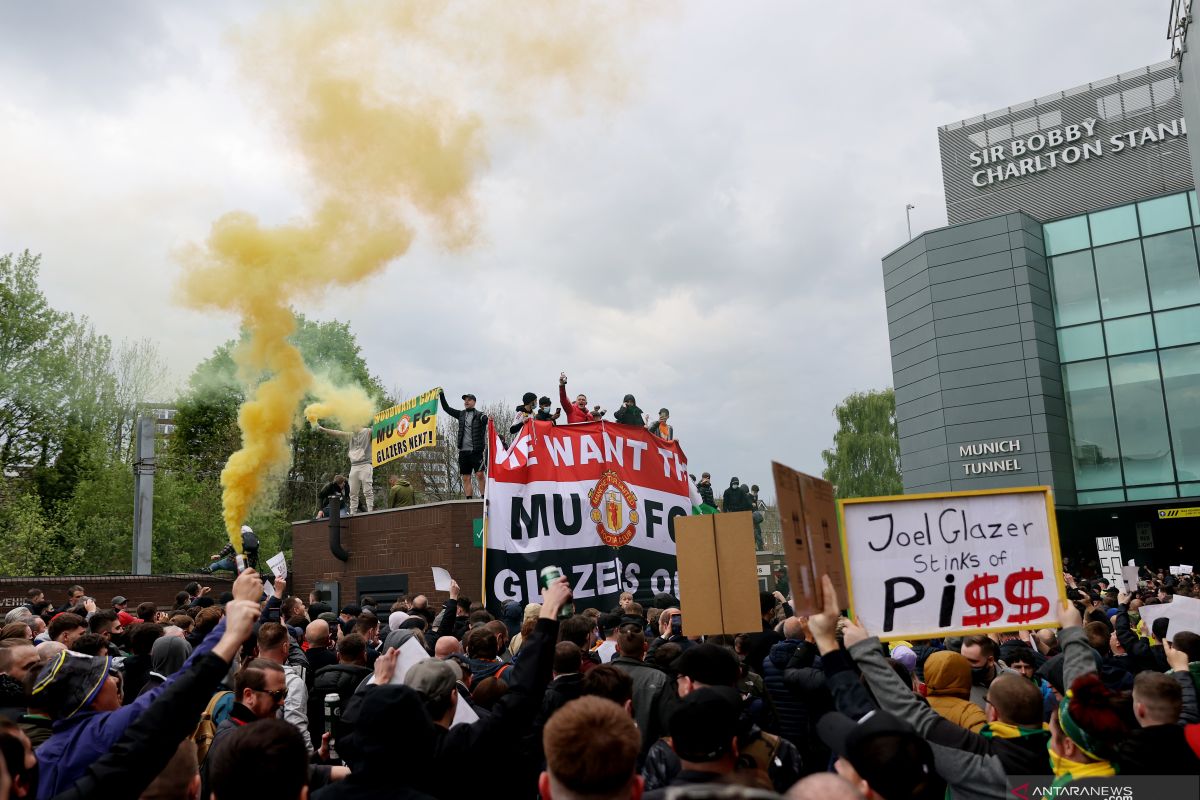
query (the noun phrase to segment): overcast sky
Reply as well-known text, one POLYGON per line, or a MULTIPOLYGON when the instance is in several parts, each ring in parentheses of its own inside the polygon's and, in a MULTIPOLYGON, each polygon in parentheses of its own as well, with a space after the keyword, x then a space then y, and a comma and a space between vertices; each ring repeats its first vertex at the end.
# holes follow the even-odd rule
MULTIPOLYGON (((446 254, 424 239, 379 277, 301 309, 312 318, 349 320, 374 374, 409 396, 434 386, 516 404, 524 391, 555 395, 558 373, 612 411, 629 391, 648 412, 667 405, 694 472, 709 470, 720 487, 732 476, 767 485, 771 459, 816 473, 835 429, 832 408, 845 394, 891 385, 880 259, 906 238, 904 206, 914 202, 913 231, 945 225, 936 126, 1166 59, 1167 2, 729 3, 684 2, 630 27, 621 52, 631 76, 624 98, 525 131, 489 129, 490 166, 478 182, 481 240, 466 253, 446 254)), ((43 255, 42 287, 55 307, 90 317, 113 340, 150 336, 171 363, 170 384, 181 385, 196 363, 237 332, 237 319, 183 310, 172 296, 180 272, 172 252, 204 238, 214 218, 235 208, 282 220, 305 211, 303 172, 293 152, 240 81, 227 33, 256 15, 251 3, 72 2, 7 3, 0 19, 0 142, 5 190, 0 195, 0 254, 27 249, 43 255)))

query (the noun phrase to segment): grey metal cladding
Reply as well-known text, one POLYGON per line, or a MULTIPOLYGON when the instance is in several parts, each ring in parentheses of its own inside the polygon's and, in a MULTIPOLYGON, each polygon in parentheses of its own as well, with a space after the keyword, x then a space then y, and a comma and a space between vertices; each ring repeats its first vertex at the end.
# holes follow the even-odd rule
POLYGON ((974 313, 1007 305, 1017 305, 1017 298, 1015 287, 1001 289, 933 303, 935 320, 965 314, 974 313))
POLYGON ((987 365, 943 373, 939 375, 943 390, 954 389, 984 385, 995 382, 1026 378, 1026 371, 1025 364, 1020 360, 997 365, 987 365))
POLYGON ((1175 62, 1170 60, 941 127, 938 132, 949 224, 955 225, 1022 210, 1044 221, 1125 203, 1132 197, 1144 197, 1195 188, 1185 135, 1111 153, 1108 138, 1132 130, 1169 124, 1184 117, 1175 62), (995 165, 971 166, 970 153, 995 145, 1003 145, 1011 162, 1010 141, 1092 119, 1098 120, 1093 136, 1081 140, 1099 139, 1105 144, 1102 155, 978 187, 972 183, 972 174, 995 165))

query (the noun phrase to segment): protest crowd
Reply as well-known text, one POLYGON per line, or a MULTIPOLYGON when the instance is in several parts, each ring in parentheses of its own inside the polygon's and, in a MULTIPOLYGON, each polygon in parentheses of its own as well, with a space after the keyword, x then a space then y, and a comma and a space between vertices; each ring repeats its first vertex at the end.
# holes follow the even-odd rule
MULTIPOLYGON (((736 635, 690 636, 676 596, 622 594, 613 608, 576 608, 567 577, 546 581, 539 603, 502 602, 498 618, 450 582, 447 597, 405 596, 386 606, 369 597, 337 608, 289 593, 285 576, 263 582, 254 531, 243 526, 240 558, 231 543, 203 571, 242 571, 220 597, 195 581, 182 587, 170 611, 117 596, 104 608, 79 585, 70 587, 59 606, 35 586, 24 605, 6 613, 0 640, 0 797, 61 798, 466 798, 883 798, 887 800, 1009 797, 1013 778, 1043 775, 1058 787, 1128 775, 1200 775, 1200 633, 1146 608, 1200 598, 1200 584, 1189 574, 1143 568, 1130 592, 1111 586, 1094 567, 1065 561, 1057 627, 884 642, 845 615, 830 577, 822 576, 816 613, 799 616, 781 590, 759 594, 760 627, 736 635)), ((487 420, 468 393, 456 410, 439 391, 438 403, 460 422, 458 447, 465 495, 483 481, 487 420)), ((369 436, 320 428, 350 439, 351 481, 338 475, 318 498, 323 514, 362 492, 371 511, 370 468, 361 461, 369 436)), ((759 491, 734 479, 719 497, 706 473, 691 479, 699 509, 754 512, 756 545, 761 550, 759 491)), ((617 419, 672 441, 666 408, 652 424, 629 396, 617 419)), ((557 423, 548 398, 526 394, 511 435, 531 419, 557 423)), ((564 374, 559 389, 568 424, 602 419, 583 394, 568 404, 564 374)), ((411 486, 391 483, 389 505, 412 504, 411 486)))
POLYGON ((0 797, 73 798, 455 798, 476 796, 585 798, 696 797, 886 798, 1005 797, 1008 776, 1052 776, 1057 785, 1125 775, 1200 774, 1200 634, 1168 628, 1169 614, 1144 625, 1145 608, 1200 595, 1192 576, 1143 570, 1137 590, 1128 593, 1066 572, 1058 628, 885 644, 841 613, 829 578, 824 578, 822 612, 798 618, 781 593, 761 594, 761 629, 734 636, 689 637, 675 597, 660 595, 646 608, 625 593, 615 608, 569 613, 572 595, 565 577, 548 585, 539 604, 506 603, 498 620, 453 584, 442 603, 420 594, 381 608, 370 598, 338 608, 286 594, 286 580, 276 579, 266 595, 262 577, 250 567, 219 598, 195 582, 183 588, 170 612, 115 596, 106 608, 73 586, 58 609, 37 587, 5 619, 0 646, 0 797))

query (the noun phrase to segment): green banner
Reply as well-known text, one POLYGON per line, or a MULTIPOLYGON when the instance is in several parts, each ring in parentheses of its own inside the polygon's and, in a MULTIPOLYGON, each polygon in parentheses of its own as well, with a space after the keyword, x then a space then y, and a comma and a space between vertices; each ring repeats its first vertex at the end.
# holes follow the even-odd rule
POLYGON ((433 446, 437 443, 437 417, 440 388, 434 388, 410 400, 377 413, 372 424, 372 465, 376 467, 421 449, 433 446))

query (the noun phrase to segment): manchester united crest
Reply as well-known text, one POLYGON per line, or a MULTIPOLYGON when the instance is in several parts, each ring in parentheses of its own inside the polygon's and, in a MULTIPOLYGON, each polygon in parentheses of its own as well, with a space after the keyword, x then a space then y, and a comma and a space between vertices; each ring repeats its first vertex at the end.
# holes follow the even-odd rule
POLYGON ((591 518, 596 525, 597 533, 605 544, 614 547, 620 547, 629 543, 634 537, 639 516, 636 510, 637 497, 613 470, 608 470, 601 477, 588 496, 592 507, 591 518))

